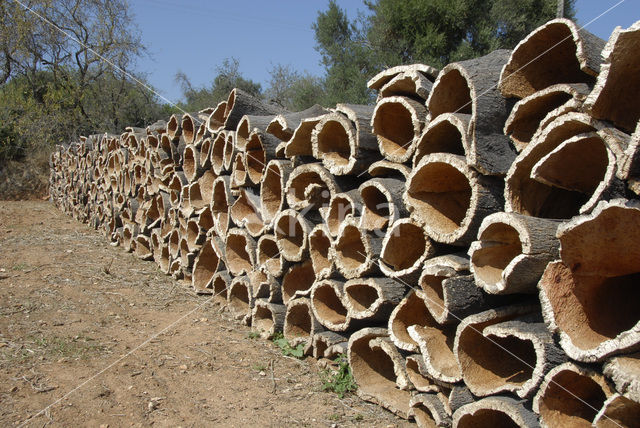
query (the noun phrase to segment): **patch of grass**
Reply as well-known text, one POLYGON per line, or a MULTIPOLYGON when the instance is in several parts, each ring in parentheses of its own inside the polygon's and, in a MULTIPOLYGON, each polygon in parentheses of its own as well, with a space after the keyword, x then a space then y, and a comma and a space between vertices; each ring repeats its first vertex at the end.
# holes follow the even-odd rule
POLYGON ((296 347, 292 347, 288 340, 284 337, 282 333, 279 332, 274 334, 272 340, 282 351, 283 355, 301 359, 304 357, 304 345, 299 343, 296 347))
POLYGON ((256 371, 260 372, 261 371, 265 371, 267 368, 267 366, 263 364, 256 364, 251 367, 256 371))
POLYGON ((250 339, 256 339, 260 338, 260 333, 256 331, 252 331, 248 333, 247 336, 250 339))
POLYGON ((24 263, 20 263, 15 265, 11 268, 13 271, 24 271, 29 269, 30 267, 28 264, 24 263))
POLYGON ((335 392, 339 398, 343 398, 347 394, 353 392, 358 388, 353 376, 352 372, 345 354, 342 354, 335 359, 335 361, 339 367, 335 370, 325 370, 320 373, 322 384, 322 390, 335 392))
POLYGON ((70 337, 56 337, 58 336, 48 337, 43 336, 34 339, 34 343, 38 346, 43 354, 54 357, 75 358, 86 358, 92 353, 100 351, 104 349, 102 345, 95 343, 94 339, 82 336, 70 337))

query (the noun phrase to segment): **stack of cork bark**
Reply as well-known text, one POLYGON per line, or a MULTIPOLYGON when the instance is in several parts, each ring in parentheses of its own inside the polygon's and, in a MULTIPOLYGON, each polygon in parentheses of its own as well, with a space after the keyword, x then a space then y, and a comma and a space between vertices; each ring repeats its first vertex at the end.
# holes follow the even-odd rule
POLYGON ((129 128, 120 136, 94 134, 51 155, 51 199, 63 210, 105 232, 106 237, 144 259, 155 260, 162 271, 223 302, 235 317, 268 338, 281 331, 293 346, 302 344, 307 355, 330 359, 346 352, 359 395, 423 426, 632 426, 640 420, 640 353, 640 258, 640 54, 640 22, 625 30, 617 28, 607 43, 561 18, 536 29, 512 51, 499 50, 481 58, 450 64, 440 70, 424 65, 396 66, 370 79, 369 87, 379 93, 375 106, 340 104, 328 110, 317 106, 299 113, 288 113, 235 89, 228 100, 209 110, 177 116, 142 129, 129 128))

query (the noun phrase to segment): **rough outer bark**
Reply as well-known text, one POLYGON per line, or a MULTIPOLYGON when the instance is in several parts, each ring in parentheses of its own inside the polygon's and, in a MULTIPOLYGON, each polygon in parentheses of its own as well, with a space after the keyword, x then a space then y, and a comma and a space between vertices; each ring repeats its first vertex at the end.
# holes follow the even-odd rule
POLYGON ((376 135, 380 152, 388 161, 403 163, 410 160, 414 150, 415 144, 423 129, 427 116, 427 111, 425 105, 407 97, 394 96, 383 98, 378 101, 372 116, 371 123, 372 131, 376 135))
POLYGON ((268 302, 266 299, 256 299, 252 312, 252 330, 259 332, 261 338, 268 340, 274 337, 275 333, 282 332, 284 325, 284 321, 286 310, 286 306, 281 304, 273 303, 268 302))
POLYGON ((408 212, 402 199, 402 196, 405 190, 405 181, 393 178, 372 178, 361 184, 358 189, 362 202, 362 213, 360 217, 360 227, 364 230, 370 231, 383 230, 400 218, 408 216, 408 212))
POLYGON ((410 394, 405 389, 409 383, 402 357, 387 337, 387 331, 383 328, 366 328, 353 334, 349 339, 348 352, 348 358, 355 382, 358 386, 357 393, 362 399, 378 404, 399 416, 405 418, 409 418, 409 408, 410 394))
POLYGON ((347 279, 351 279, 366 276, 374 276, 380 272, 379 263, 377 259, 380 253, 382 245, 382 239, 361 229, 356 219, 349 217, 344 221, 340 227, 338 235, 334 241, 330 253, 339 272, 347 279))
POLYGON ((365 278, 357 278, 349 280, 345 283, 344 292, 344 303, 348 311, 349 316, 354 319, 365 320, 372 323, 386 322, 394 308, 402 301, 406 291, 406 286, 398 281, 390 278, 382 277, 367 277, 365 278))
POLYGON ((255 238, 260 236, 265 232, 267 228, 262 219, 260 208, 260 198, 258 193, 252 189, 248 188, 241 188, 238 197, 229 209, 229 215, 234 223, 239 227, 245 228, 249 234, 255 238))
POLYGON ((268 104, 244 91, 238 88, 234 88, 229 95, 226 105, 225 114, 224 129, 229 130, 235 130, 243 115, 252 115, 256 116, 267 115, 276 115, 286 112, 283 108, 272 104, 268 104))
POLYGON ((635 303, 638 297, 636 284, 640 273, 638 240, 640 231, 640 206, 637 201, 616 200, 599 204, 591 215, 579 216, 559 228, 558 233, 561 242, 560 261, 549 263, 538 285, 545 320, 550 330, 560 335, 560 344, 568 355, 575 360, 586 362, 600 361, 612 355, 640 349, 640 321, 635 303))
POLYGON ((636 353, 615 357, 606 362, 603 367, 603 372, 615 385, 617 391, 636 402, 640 402, 640 354, 636 353))
POLYGON ((348 336, 331 331, 325 331, 314 334, 312 341, 313 345, 313 357, 319 360, 322 358, 333 359, 343 353, 346 353, 348 341, 348 336), (343 349, 345 350, 341 352, 337 351, 343 349))
POLYGON ((523 428, 539 428, 540 424, 535 414, 523 406, 521 402, 510 397, 496 396, 486 398, 460 407, 453 415, 453 426, 459 428, 469 428, 483 426, 515 426, 523 428))
POLYGON ((278 115, 270 122, 266 128, 266 132, 273 135, 283 142, 289 142, 297 128, 299 127, 303 120, 320 116, 328 112, 328 111, 319 105, 315 104, 307 109, 299 112, 278 115))
POLYGON ((313 351, 313 340, 314 335, 325 330, 315 317, 311 308, 311 304, 309 299, 304 297, 300 297, 289 301, 286 305, 286 311, 283 332, 284 336, 293 348, 300 344, 305 345, 305 355, 312 355, 313 351))
POLYGON ((533 401, 533 409, 540 417, 540 423, 542 427, 590 425, 605 402, 614 392, 602 375, 591 369, 579 366, 571 362, 567 362, 556 367, 548 372, 533 401))
POLYGON ((252 310, 254 306, 255 300, 252 293, 250 281, 247 275, 241 275, 233 278, 229 286, 227 295, 228 307, 233 317, 245 325, 251 325, 252 310))
POLYGON ((492 213, 502 211, 503 203, 502 195, 503 189, 503 182, 495 177, 482 176, 468 167, 462 157, 444 153, 436 153, 424 157, 413 171, 407 183, 403 198, 406 206, 415 220, 424 225, 428 235, 436 242, 454 245, 469 245, 475 238, 483 218, 492 213))
POLYGON ((593 421, 593 425, 597 428, 626 426, 630 427, 637 423, 640 419, 640 403, 639 403, 619 394, 612 394, 605 402, 593 421))
POLYGON ((315 275, 317 280, 330 278, 335 276, 335 266, 330 251, 333 241, 329 233, 327 226, 323 224, 317 224, 311 231, 308 236, 308 240, 309 254, 315 275))
POLYGON ((371 163, 381 158, 375 135, 371 131, 370 125, 374 107, 369 106, 345 104, 338 104, 335 111, 322 117, 312 131, 311 139, 313 156, 322 161, 323 165, 334 175, 358 174, 366 170, 371 163))
POLYGON ((424 64, 413 64, 409 65, 400 65, 385 69, 370 79, 367 83, 368 87, 373 90, 379 90, 397 76, 404 73, 420 73, 432 81, 437 77, 439 70, 431 66, 424 64))
POLYGON ((434 246, 423 228, 410 218, 403 218, 394 221, 388 229, 383 240, 380 256, 380 269, 383 274, 391 278, 396 278, 405 283, 414 284, 419 278, 421 274, 421 268, 425 261, 434 255, 436 251, 434 246))
POLYGON ((560 224, 559 220, 542 219, 514 213, 508 213, 500 212, 489 215, 483 220, 478 233, 478 240, 472 243, 469 252, 471 263, 470 267, 477 285, 490 294, 537 293, 536 285, 549 262, 558 258, 560 241, 556 238, 556 232, 560 224))
POLYGON ((554 84, 561 83, 582 83, 593 84, 595 77, 600 73, 601 53, 605 45, 604 41, 583 29, 579 29, 575 23, 567 19, 555 19, 539 27, 533 31, 515 47, 511 56, 501 72, 499 88, 504 97, 523 98, 554 84))
POLYGON ((495 50, 489 54, 478 58, 450 64, 443 68, 437 79, 427 102, 430 121, 443 113, 460 113, 471 114, 468 131, 470 145, 465 153, 467 163, 482 173, 488 175, 504 175, 515 158, 515 151, 510 145, 509 138, 503 134, 504 123, 512 106, 510 102, 503 97, 497 87, 501 69, 508 61, 511 51, 507 50, 495 50))
POLYGON ((280 211, 286 208, 286 184, 293 167, 292 163, 287 160, 274 160, 269 161, 266 167, 266 171, 263 176, 260 185, 260 208, 261 216, 265 224, 270 224, 280 211))
POLYGON ((409 415, 414 417, 416 423, 419 428, 438 427, 451 427, 451 417, 447 413, 443 404, 436 394, 415 394, 410 401, 410 410, 409 415))
POLYGON ((257 129, 260 134, 264 133, 269 123, 277 116, 273 115, 245 115, 240 120, 235 130, 235 136, 236 148, 241 151, 245 151, 251 134, 257 129))
POLYGON ((637 100, 640 95, 640 83, 637 77, 640 70, 640 59, 633 52, 640 41, 640 22, 637 22, 627 29, 615 28, 601 54, 603 59, 600 72, 595 87, 585 102, 585 109, 596 118, 610 121, 627 132, 633 132, 640 118, 640 107, 637 100))
POLYGON ((590 90, 588 85, 581 83, 566 84, 562 83, 547 87, 524 98, 516 103, 505 123, 504 133, 511 138, 516 150, 520 152, 526 147, 535 133, 549 124, 554 119, 566 113, 580 110, 590 90))

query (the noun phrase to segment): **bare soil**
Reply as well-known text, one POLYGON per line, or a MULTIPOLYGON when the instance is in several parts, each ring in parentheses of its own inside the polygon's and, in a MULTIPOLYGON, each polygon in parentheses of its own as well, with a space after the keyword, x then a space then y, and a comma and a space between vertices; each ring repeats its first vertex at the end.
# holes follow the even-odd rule
POLYGON ((41 201, 0 202, 0 426, 79 426, 102 427, 135 426, 370 426, 393 427, 410 425, 391 414, 352 395, 340 399, 335 393, 323 392, 321 378, 322 364, 312 359, 298 360, 286 356, 270 341, 250 338, 250 328, 236 324, 222 305, 204 296, 198 296, 158 270, 153 262, 143 262, 120 248, 111 246, 101 234, 59 212, 50 203, 41 201))

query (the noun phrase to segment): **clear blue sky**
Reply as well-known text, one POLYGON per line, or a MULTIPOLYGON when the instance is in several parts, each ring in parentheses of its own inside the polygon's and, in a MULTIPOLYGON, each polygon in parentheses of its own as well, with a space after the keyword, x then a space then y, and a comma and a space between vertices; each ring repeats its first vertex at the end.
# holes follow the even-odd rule
MULTIPOLYGON (((213 80, 216 68, 226 58, 234 57, 239 60, 241 73, 246 77, 261 83, 266 89, 269 79, 269 72, 275 64, 289 65, 299 71, 307 71, 315 75, 322 75, 324 71, 320 62, 320 56, 315 49, 314 33, 311 27, 319 12, 326 9, 328 2, 324 0, 211 0, 129 0, 143 41, 149 47, 150 57, 138 61, 138 70, 146 73, 152 85, 165 97, 173 101, 181 100, 181 90, 174 77, 178 71, 184 71, 195 86, 207 85, 213 80)), ((590 31, 606 40, 616 26, 628 27, 640 18, 640 0, 625 0, 612 10, 596 18, 621 0, 576 0, 577 21, 590 31)), ((345 9, 349 18, 355 18, 359 11, 366 10, 362 0, 339 0, 340 6, 345 9)))

